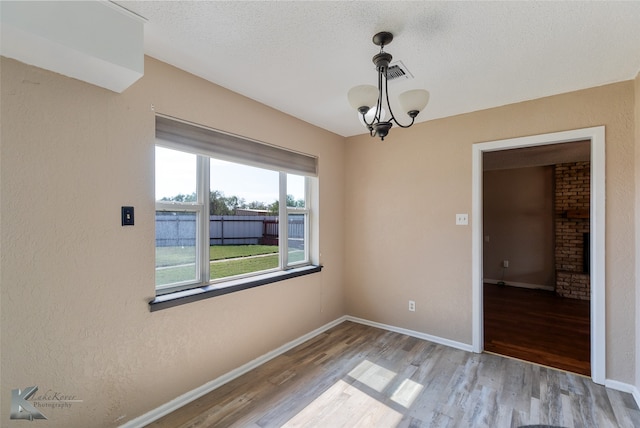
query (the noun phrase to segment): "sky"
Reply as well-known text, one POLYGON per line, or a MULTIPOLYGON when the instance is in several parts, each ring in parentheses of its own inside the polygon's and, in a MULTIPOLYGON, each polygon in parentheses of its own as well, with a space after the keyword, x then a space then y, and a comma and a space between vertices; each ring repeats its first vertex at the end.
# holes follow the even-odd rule
MULTIPOLYGON (((279 176, 278 172, 233 163, 215 159, 211 159, 210 173, 211 177, 211 190, 220 190, 226 197, 235 196, 245 199, 247 203, 255 201, 263 202, 268 205, 272 203, 278 199, 278 184, 279 176)), ((187 195, 196 192, 196 155, 177 151, 156 146, 156 172, 155 176, 156 200, 166 197, 176 196, 181 193, 187 195)), ((296 199, 302 199, 304 192, 304 177, 289 175, 287 194, 293 194, 296 199)))

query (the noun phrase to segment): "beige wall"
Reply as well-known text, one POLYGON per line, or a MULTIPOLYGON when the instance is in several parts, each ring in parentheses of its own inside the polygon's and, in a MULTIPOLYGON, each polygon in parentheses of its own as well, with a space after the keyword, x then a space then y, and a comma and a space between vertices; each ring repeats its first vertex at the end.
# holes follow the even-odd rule
POLYGON ((11 388, 38 387, 76 396, 84 401, 66 410, 49 410, 43 426, 114 426, 138 416, 346 313, 460 342, 471 343, 471 227, 454 226, 455 213, 471 213, 471 151, 472 143, 601 125, 606 125, 607 176, 606 285, 607 307, 607 378, 640 385, 639 327, 634 306, 640 287, 636 274, 640 236, 636 210, 640 210, 640 80, 625 82, 424 123, 407 130, 393 129, 384 144, 362 135, 345 140, 154 60, 146 59, 145 77, 121 95, 3 58, 1 65, 0 203, 2 360, 0 421, 14 427, 22 422, 7 423, 11 388), (153 313, 146 308, 154 290, 153 105, 158 112, 320 156, 321 273, 153 313), (136 206, 136 226, 121 228, 119 206, 136 206), (409 298, 418 302, 415 314, 406 311, 409 298))
POLYGON ((483 175, 483 234, 485 238, 483 245, 483 274, 485 279, 504 281, 508 284, 521 283, 526 285, 555 287, 554 232, 554 193, 553 183, 554 171, 553 166, 535 167, 485 171, 483 175), (509 260, 509 267, 504 270, 502 264, 504 260, 509 260))
MULTIPOLYGON (((606 286, 607 378, 629 383, 635 380, 635 290, 634 113, 634 82, 629 81, 423 123, 406 130, 394 128, 383 144, 366 135, 348 138, 346 152, 346 285, 347 312, 352 315, 469 344, 472 339, 471 227, 455 226, 455 213, 471 213, 471 156, 474 143, 602 125, 606 125, 606 286), (408 299, 416 300, 417 312, 407 312, 408 299)), ((476 219, 470 217, 470 226, 476 219)))
POLYGON ((635 82, 635 165, 636 169, 635 180, 636 204, 636 212, 635 216, 636 224, 636 245, 635 249, 636 271, 636 275, 635 279, 636 285, 636 320, 635 324, 636 332, 636 375, 635 386, 640 392, 640 73, 638 73, 635 82))
POLYGON ((1 160, 2 384, 1 426, 24 426, 24 421, 8 421, 11 389, 38 385, 41 393, 50 390, 83 399, 69 409, 42 410, 50 420, 37 422, 40 427, 87 427, 114 426, 126 422, 343 315, 343 227, 344 139, 283 114, 147 57, 144 77, 121 95, 2 57, 1 70, 2 156, 1 160), (146 304, 154 295, 154 110, 161 113, 319 156, 322 272, 152 313, 146 304), (136 206, 136 226, 120 227, 120 208, 123 204, 136 206))

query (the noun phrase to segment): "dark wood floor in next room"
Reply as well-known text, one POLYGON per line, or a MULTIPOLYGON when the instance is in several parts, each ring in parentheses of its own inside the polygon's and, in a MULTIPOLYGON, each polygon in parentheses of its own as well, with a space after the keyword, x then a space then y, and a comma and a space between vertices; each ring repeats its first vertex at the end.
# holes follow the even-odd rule
POLYGON ((419 428, 480 428, 518 428, 529 426, 580 428, 599 428, 640 427, 640 412, 631 394, 619 392, 594 383, 585 377, 492 354, 477 354, 456 349, 397 333, 351 322, 344 322, 336 326, 156 421, 149 427, 184 428, 222 427, 263 428, 271 427, 366 428, 419 428))
POLYGON ((528 289, 490 284, 484 284, 484 321, 485 351, 501 354, 572 372, 590 376, 590 302, 561 297, 550 291, 528 289))

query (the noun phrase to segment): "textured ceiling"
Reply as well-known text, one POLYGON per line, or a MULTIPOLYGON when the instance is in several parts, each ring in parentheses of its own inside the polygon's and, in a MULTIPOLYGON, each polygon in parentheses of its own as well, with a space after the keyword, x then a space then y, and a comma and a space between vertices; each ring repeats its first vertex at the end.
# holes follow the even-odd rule
POLYGON ((406 65, 416 79, 390 84, 392 97, 407 89, 422 87, 431 91, 431 100, 417 121, 439 118, 634 78, 640 69, 640 1, 622 2, 489 2, 293 1, 179 1, 117 1, 116 3, 148 19, 145 29, 145 52, 149 55, 308 122, 344 136, 365 133, 346 98, 347 90, 358 84, 375 84, 375 70, 370 59, 379 49, 370 41, 374 33, 384 30, 392 32, 396 38, 384 49, 406 65))

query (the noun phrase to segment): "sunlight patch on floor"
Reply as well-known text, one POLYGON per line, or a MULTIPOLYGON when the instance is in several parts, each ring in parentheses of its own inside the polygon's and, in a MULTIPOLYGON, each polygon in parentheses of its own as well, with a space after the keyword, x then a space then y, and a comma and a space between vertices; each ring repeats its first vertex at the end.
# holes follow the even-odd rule
POLYGON ((392 395, 390 399, 408 409, 411 406, 424 387, 420 384, 409 379, 405 379, 392 395))
POLYGON ((331 387, 307 406, 300 412, 286 423, 282 427, 330 427, 334 428, 345 427, 358 427, 395 426, 403 419, 403 414, 394 410, 352 385, 340 379, 331 387))
POLYGON ((349 376, 378 392, 382 392, 393 379, 396 375, 396 373, 367 360, 364 360, 349 373, 349 376))
POLYGON ((283 427, 360 427, 395 426, 403 419, 403 413, 387 405, 382 401, 390 400, 408 409, 424 388, 421 384, 406 378, 392 391, 384 392, 399 374, 370 361, 364 360, 348 373, 347 380, 339 380, 286 423, 283 427))

